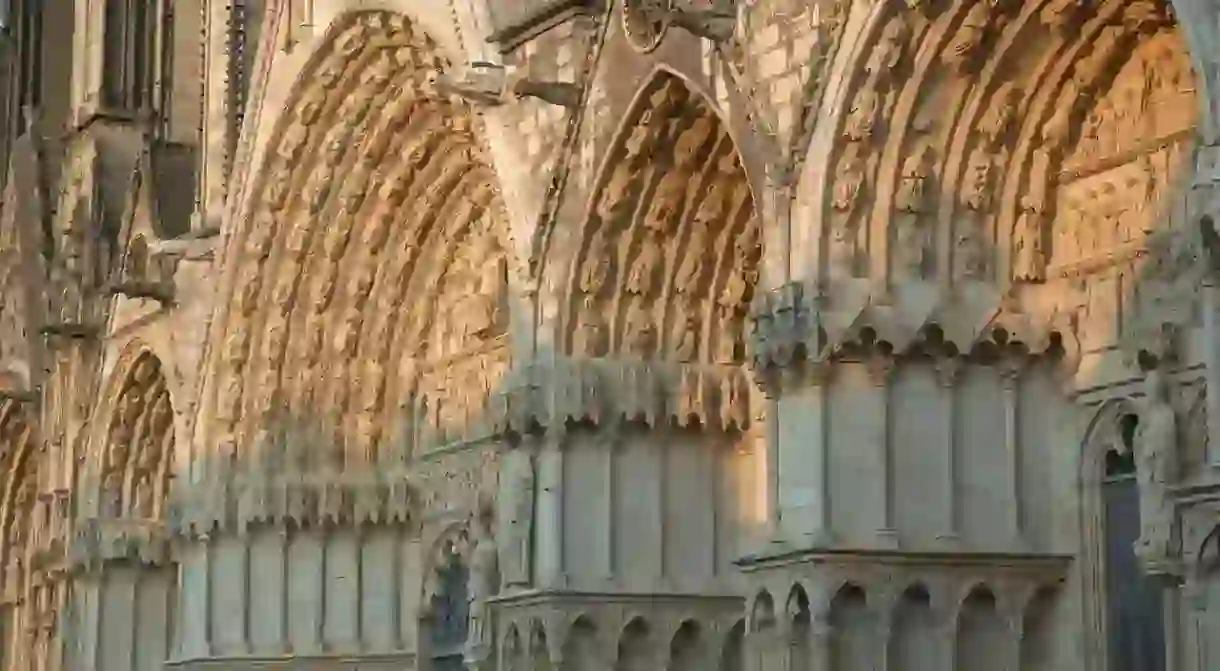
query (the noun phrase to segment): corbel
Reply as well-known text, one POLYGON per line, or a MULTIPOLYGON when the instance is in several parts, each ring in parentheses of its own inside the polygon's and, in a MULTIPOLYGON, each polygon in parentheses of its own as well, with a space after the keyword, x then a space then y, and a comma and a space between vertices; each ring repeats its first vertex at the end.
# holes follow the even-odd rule
POLYGON ((509 71, 505 66, 486 62, 473 62, 464 68, 460 75, 440 73, 435 81, 439 90, 462 98, 475 105, 487 107, 499 106, 512 99, 534 98, 553 105, 569 108, 579 106, 582 95, 582 88, 575 83, 538 81, 509 71))
POLYGON ((699 38, 704 39, 717 43, 725 43, 731 40, 735 32, 736 24, 736 16, 731 7, 720 6, 707 9, 673 8, 669 9, 668 16, 669 24, 682 29, 699 38))

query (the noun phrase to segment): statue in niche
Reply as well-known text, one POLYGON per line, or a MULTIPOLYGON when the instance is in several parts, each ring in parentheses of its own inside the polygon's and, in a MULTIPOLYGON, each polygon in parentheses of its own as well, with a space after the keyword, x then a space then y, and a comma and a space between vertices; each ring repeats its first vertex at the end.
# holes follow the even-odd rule
POLYGON ((835 211, 849 215, 854 212, 864 191, 865 176, 864 172, 865 168, 864 161, 860 156, 858 144, 852 143, 847 146, 844 154, 839 163, 833 190, 832 206, 835 211))
POLYGON ((699 328, 699 317, 696 303, 690 299, 680 299, 675 302, 674 347, 674 357, 681 362, 689 362, 694 361, 698 350, 699 328))
POLYGON ((458 349, 468 347, 476 342, 493 336, 498 324, 507 286, 507 262, 497 249, 490 232, 477 232, 474 236, 456 271, 455 284, 465 295, 457 296, 456 323, 449 326, 458 329, 458 349))
POLYGON ((1145 406, 1141 414, 1134 445, 1137 481, 1140 495, 1141 534, 1136 546, 1136 553, 1147 566, 1154 565, 1173 556, 1172 533, 1175 517, 1172 500, 1168 497, 1168 488, 1176 482, 1178 475, 1178 428, 1176 414, 1171 402, 1167 383, 1161 371, 1151 370, 1145 376, 1145 406))
POLYGON ((498 561, 500 552, 490 528, 492 513, 489 505, 481 501, 470 522, 472 532, 469 568, 466 593, 469 622, 466 645, 468 650, 480 650, 492 645, 491 617, 489 600, 499 594, 500 580, 498 561))
POLYGON ((646 235, 640 244, 640 249, 629 271, 626 284, 627 291, 638 296, 651 296, 657 270, 663 260, 663 252, 661 242, 652 235, 646 235))
POLYGON ((102 495, 101 499, 102 514, 103 518, 116 519, 122 517, 123 475, 120 470, 111 470, 103 477, 102 486, 102 495))
POLYGON ((909 27, 903 15, 896 15, 885 27, 882 34, 869 59, 867 68, 868 72, 878 77, 887 77, 892 76, 893 72, 902 62, 909 35, 909 27))
POLYGON ((1016 88, 1012 82, 1007 82, 998 89, 992 99, 991 105, 982 118, 979 125, 980 131, 986 139, 988 146, 994 149, 1000 145, 1012 127, 1016 112, 1021 100, 1022 92, 1016 88))
POLYGON ((713 120, 706 114, 701 114, 695 120, 691 127, 681 133, 674 145, 674 166, 683 171, 691 171, 704 146, 712 136, 715 126, 713 120))
POLYGON ((586 302, 596 299, 605 287, 613 269, 614 258, 613 251, 609 244, 607 233, 608 227, 604 222, 597 229, 591 241, 583 263, 580 270, 579 287, 585 298, 586 302))
POLYGON ((866 84, 853 101, 845 122, 843 137, 852 142, 868 140, 873 136, 879 116, 881 107, 881 93, 870 85, 866 84))
POLYGON ((931 151, 927 145, 922 145, 904 162, 895 200, 895 206, 898 212, 897 227, 898 258, 911 275, 919 277, 924 274, 930 239, 930 232, 926 230, 921 220, 928 207, 928 195, 933 167, 931 151))
POLYGON ((968 158, 966 181, 963 197, 963 203, 971 210, 978 212, 983 212, 989 208, 991 204, 992 177, 994 166, 992 158, 988 150, 980 145, 973 150, 968 158))
POLYGON ((646 228, 662 236, 668 235, 678 221, 690 176, 689 172, 681 171, 670 171, 662 179, 653 195, 653 199, 645 216, 643 223, 646 228))
POLYGON ((679 265, 674 281, 674 290, 680 294, 686 295, 694 292, 704 272, 708 245, 710 236, 708 223, 697 218, 691 225, 691 235, 685 248, 681 254, 682 259, 679 265))
POLYGON ((948 61, 960 67, 968 65, 985 38, 989 23, 991 7, 990 3, 979 2, 974 4, 963 21, 945 53, 948 61))
MULTIPOLYGON (((964 279, 980 280, 985 278, 988 266, 988 256, 985 241, 981 230, 962 231, 958 236, 956 244, 956 254, 958 266, 958 275, 964 279)), ((971 226, 967 222, 964 226, 971 226)))
POLYGON ((641 298, 637 297, 631 301, 627 311, 625 329, 623 339, 625 353, 642 358, 649 356, 655 348, 656 328, 650 306, 641 298))
POLYGON ((499 517, 500 531, 498 535, 502 540, 502 557, 500 561, 503 583, 507 587, 527 586, 531 583, 533 526, 535 514, 536 474, 533 454, 526 449, 516 448, 505 454, 499 500, 499 517))
POLYGON ((1028 195, 1022 198, 1013 244, 1014 279, 1021 281, 1039 282, 1045 280, 1046 272, 1046 257, 1044 247, 1044 216, 1041 203, 1028 195))
POLYGON ((574 341, 575 353, 582 356, 595 357, 604 355, 606 347, 606 326, 599 307, 591 301, 587 301, 581 304, 574 341))

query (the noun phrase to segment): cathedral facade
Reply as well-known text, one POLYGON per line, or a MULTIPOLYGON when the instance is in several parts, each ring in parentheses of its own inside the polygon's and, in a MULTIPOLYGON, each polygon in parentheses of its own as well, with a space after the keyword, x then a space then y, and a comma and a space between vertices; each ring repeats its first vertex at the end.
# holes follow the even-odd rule
POLYGON ((1220 1, 1194 0, 8 0, 0 49, 0 513, 0 671, 86 671, 301 669, 532 671, 1205 671, 1220 668, 1220 390, 1220 173, 1220 1))

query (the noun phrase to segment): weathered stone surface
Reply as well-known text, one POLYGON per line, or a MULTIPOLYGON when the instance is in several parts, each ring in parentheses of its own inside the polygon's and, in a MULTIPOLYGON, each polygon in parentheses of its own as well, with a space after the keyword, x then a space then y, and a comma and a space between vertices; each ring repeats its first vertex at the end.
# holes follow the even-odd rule
POLYGON ((1107 670, 1142 649, 1129 668, 1204 671, 1220 667, 1220 302, 1216 217, 1219 7, 1209 0, 637 0, 423 1, 302 0, 79 3, 13 3, 0 148, 0 632, 0 671, 311 668, 788 670, 1009 668, 1107 670))

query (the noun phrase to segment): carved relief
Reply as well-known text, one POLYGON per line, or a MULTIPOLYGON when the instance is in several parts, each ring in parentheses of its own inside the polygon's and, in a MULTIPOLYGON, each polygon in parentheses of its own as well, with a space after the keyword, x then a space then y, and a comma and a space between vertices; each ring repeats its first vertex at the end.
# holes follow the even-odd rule
POLYGON ((174 433, 172 404, 159 361, 149 354, 142 354, 133 363, 122 386, 107 435, 103 466, 100 479, 101 495, 101 516, 105 518, 157 519, 164 513, 161 503, 167 493, 168 465, 172 459, 174 433))
POLYGON ((1141 530, 1135 551, 1147 569, 1166 568, 1168 560, 1177 554, 1173 542, 1175 514, 1167 489, 1177 482, 1179 439, 1177 418, 1171 400, 1167 382, 1159 371, 1153 370, 1146 373, 1146 390, 1145 407, 1140 415, 1135 443, 1136 473, 1140 496, 1140 512, 1141 530))
POLYGON ((933 156, 929 146, 921 145, 904 161, 897 191, 895 195, 896 221, 897 264, 911 277, 922 277, 927 271, 927 264, 933 240, 925 215, 931 206, 929 199, 932 189, 933 156))
POLYGON ((642 51, 650 51, 658 46, 663 38, 670 24, 670 15, 673 10, 672 0, 624 0, 622 12, 622 22, 624 31, 633 47, 642 51))

